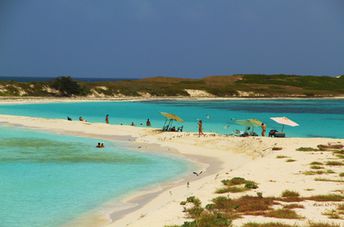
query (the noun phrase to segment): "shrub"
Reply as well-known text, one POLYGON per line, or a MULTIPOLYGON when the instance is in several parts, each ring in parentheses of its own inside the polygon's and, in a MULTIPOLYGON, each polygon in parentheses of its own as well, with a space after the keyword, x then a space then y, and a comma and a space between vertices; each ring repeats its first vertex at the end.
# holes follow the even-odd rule
POLYGON ((310 222, 309 225, 309 227, 339 227, 341 226, 336 224, 322 223, 318 223, 310 222))
POLYGON ((227 227, 231 225, 231 220, 228 218, 223 214, 217 212, 213 213, 207 212, 205 212, 200 215, 200 216, 196 221, 197 227, 209 227, 213 226, 220 227, 227 227))
POLYGON ((258 186, 255 182, 251 181, 246 181, 245 186, 245 188, 250 189, 257 189, 258 187, 258 186))
POLYGON ((314 161, 316 162, 311 162, 310 165, 323 165, 323 163, 319 162, 314 161))
POLYGON ((274 210, 270 211, 263 216, 278 218, 287 219, 298 219, 302 218, 294 211, 289 209, 276 209, 278 210, 274 210))
POLYGON ((286 191, 283 191, 281 196, 284 197, 298 197, 301 195, 297 192, 288 190, 284 190, 286 191))
POLYGON ((281 155, 279 155, 277 156, 275 157, 279 159, 288 158, 288 156, 281 155))
POLYGON ((319 149, 310 147, 301 147, 296 149, 298 151, 310 152, 308 151, 319 151, 319 149))
POLYGON ((316 165, 313 165, 309 168, 314 169, 324 169, 324 167, 316 165))
POLYGON ((61 76, 63 77, 58 77, 52 82, 51 87, 59 91, 62 96, 69 96, 76 95, 80 95, 84 93, 84 90, 77 81, 73 80, 70 76, 61 76))
POLYGON ((235 193, 247 191, 248 189, 244 187, 231 186, 229 187, 224 187, 216 190, 216 193, 220 194, 229 192, 231 193, 235 193))
POLYGON ((330 194, 326 195, 320 195, 312 196, 305 199, 307 199, 315 201, 342 201, 344 200, 344 196, 336 194, 330 194))
POLYGON ((329 161, 325 163, 327 164, 325 165, 335 166, 339 166, 344 165, 344 163, 343 162, 335 161, 329 161))
POLYGON ((291 209, 300 208, 304 208, 304 206, 303 205, 294 203, 295 204, 288 204, 282 207, 285 209, 291 209))
POLYGON ((281 223, 274 222, 266 223, 256 223, 250 222, 245 224, 241 227, 296 227, 293 225, 294 226, 290 225, 281 223))

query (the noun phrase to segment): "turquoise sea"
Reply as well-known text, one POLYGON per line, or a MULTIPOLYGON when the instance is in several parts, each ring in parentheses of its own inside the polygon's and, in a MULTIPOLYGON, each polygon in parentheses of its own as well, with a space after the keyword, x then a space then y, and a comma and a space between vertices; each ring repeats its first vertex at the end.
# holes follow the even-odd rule
MULTIPOLYGON (((66 136, 14 127, 6 126, 0 120, 0 226, 13 227, 40 226, 59 226, 99 206, 105 202, 146 186, 176 177, 186 171, 188 167, 188 163, 174 157, 139 152, 126 148, 124 142, 115 142, 103 141, 107 146, 104 150, 96 149, 95 144, 100 141, 89 138, 70 136, 66 136)), ((183 124, 185 131, 196 131, 198 118, 204 120, 204 130, 226 134, 241 127, 232 123, 234 119, 258 118, 268 125, 268 129, 281 127, 268 118, 284 115, 299 123, 300 127, 286 127, 287 137, 323 137, 344 138, 344 100, 239 100, 237 101, 157 101, 135 102, 98 102, 0 105, 0 114, 7 114, 49 118, 60 118, 64 119, 68 116, 76 120, 81 116, 91 122, 103 122, 106 114, 110 114, 110 124, 128 124, 132 122, 141 127, 149 117, 153 127, 161 127, 165 119, 160 115, 161 111, 177 114, 185 120, 183 124)))
POLYGON ((7 126, 1 123, 0 132, 0 226, 9 227, 48 227, 60 226, 108 201, 147 186, 174 178, 187 170, 187 163, 177 158, 134 151, 125 147, 121 142, 115 143, 104 141, 106 148, 101 150, 94 147, 99 140, 80 137, 66 136, 7 126))
MULTIPOLYGON (((202 119, 204 123, 204 130, 226 134, 230 133, 236 129, 242 129, 242 127, 233 124, 233 119, 238 119, 257 118, 267 124, 268 129, 275 129, 280 130, 282 127, 270 120, 270 117, 282 116, 286 116, 300 124, 300 127, 286 127, 285 130, 288 137, 321 137, 344 138, 344 100, 319 100, 313 99, 311 100, 252 100, 218 101, 158 101, 136 102, 113 102, 67 103, 35 104, 7 105, 0 105, 0 114, 10 114, 49 118, 65 118, 69 116, 76 120, 81 116, 91 122, 103 122, 106 114, 110 114, 110 123, 117 124, 129 124, 133 122, 137 125, 144 124, 147 118, 150 118, 153 127, 162 127, 164 119, 159 112, 168 112, 176 114, 186 121, 183 123, 185 131, 197 131, 197 120, 202 119)), ((255 129, 259 132, 261 129, 255 129)))

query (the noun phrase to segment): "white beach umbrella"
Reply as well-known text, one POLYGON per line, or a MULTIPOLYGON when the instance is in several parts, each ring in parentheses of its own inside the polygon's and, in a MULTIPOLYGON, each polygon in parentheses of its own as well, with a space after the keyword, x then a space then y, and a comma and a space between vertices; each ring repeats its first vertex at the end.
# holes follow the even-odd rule
POLYGON ((290 126, 293 127, 299 126, 299 124, 293 121, 286 117, 271 117, 270 119, 278 123, 279 124, 283 125, 282 131, 283 131, 284 125, 290 126))

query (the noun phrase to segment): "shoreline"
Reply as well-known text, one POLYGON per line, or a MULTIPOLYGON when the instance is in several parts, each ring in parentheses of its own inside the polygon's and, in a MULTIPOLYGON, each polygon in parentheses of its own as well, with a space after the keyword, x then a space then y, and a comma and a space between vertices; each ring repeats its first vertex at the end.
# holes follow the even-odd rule
MULTIPOLYGON (((305 171, 312 160, 319 160, 330 157, 327 153, 308 153, 294 151, 299 147, 311 147, 330 142, 340 142, 344 145, 344 139, 316 138, 270 138, 252 137, 242 138, 211 134, 200 138, 193 133, 162 132, 156 129, 95 123, 89 124, 75 121, 71 122, 60 119, 50 119, 5 115, 0 115, 0 121, 8 124, 72 135, 87 136, 112 140, 121 139, 133 142, 132 147, 142 147, 137 151, 150 153, 153 146, 160 147, 155 153, 180 156, 185 159, 189 158, 197 162, 197 158, 209 165, 207 171, 198 177, 192 174, 183 176, 191 183, 188 188, 185 180, 181 179, 156 185, 142 189, 138 192, 134 192, 121 198, 124 202, 135 203, 139 205, 120 212, 116 210, 111 211, 114 207, 109 205, 108 210, 102 210, 101 214, 113 219, 111 223, 102 223, 101 226, 159 226, 181 224, 187 219, 184 214, 180 202, 184 200, 189 196, 197 196, 205 204, 209 203, 216 195, 215 190, 222 186, 221 180, 231 177, 243 177, 247 179, 257 181, 260 188, 248 193, 253 196, 258 192, 264 192, 264 195, 273 196, 280 194, 282 190, 290 189, 300 191, 305 195, 324 194, 342 190, 342 183, 318 182, 308 176, 303 176, 300 172, 305 171), (295 158, 295 162, 280 162, 284 160, 276 158, 277 153, 295 158), (271 149, 275 146, 280 146, 284 150, 275 152, 271 149), (312 188, 309 192, 305 187, 312 188), (153 187, 155 191, 150 191, 153 187)), ((257 220, 252 217, 244 218, 233 223, 238 226, 248 220, 257 220)), ((283 220, 283 224, 301 223, 301 221, 289 220, 283 220)), ((319 216, 327 206, 315 208, 319 216)), ((88 219, 86 221, 89 226, 96 224, 88 219)), ((312 216, 309 211, 305 212, 305 216, 312 216)), ((258 221, 266 221, 270 218, 258 219, 258 221)), ((320 221, 329 221, 321 216, 320 221)), ((241 194, 231 194, 231 198, 241 194)))
POLYGON ((185 97, 187 96, 177 97, 132 97, 129 96, 125 97, 105 97, 101 98, 79 97, 0 97, 0 105, 11 104, 33 104, 56 103, 64 103, 87 102, 128 102, 161 101, 225 101, 256 100, 344 100, 344 96, 324 97, 185 97))

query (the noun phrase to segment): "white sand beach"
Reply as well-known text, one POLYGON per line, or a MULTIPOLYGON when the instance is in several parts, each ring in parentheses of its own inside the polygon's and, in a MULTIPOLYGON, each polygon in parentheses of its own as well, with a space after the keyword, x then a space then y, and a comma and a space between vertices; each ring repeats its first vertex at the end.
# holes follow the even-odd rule
MULTIPOLYGON (((160 227, 166 225, 179 225, 188 220, 180 202, 191 196, 195 196, 199 198, 204 206, 220 195, 214 192, 223 186, 221 180, 239 177, 254 181, 258 184, 258 188, 243 192, 220 194, 234 199, 248 194, 254 196, 261 192, 263 196, 272 196, 279 197, 284 190, 292 190, 305 197, 316 195, 333 194, 344 194, 344 178, 338 175, 344 171, 343 165, 325 165, 325 169, 332 171, 326 173, 309 175, 305 171, 311 171, 309 163, 314 162, 344 161, 327 151, 314 151, 304 152, 295 150, 301 147, 311 147, 316 148, 318 144, 339 143, 344 144, 344 139, 308 138, 272 138, 250 137, 245 138, 208 134, 204 137, 198 137, 195 133, 181 132, 162 132, 156 129, 116 125, 108 125, 100 123, 89 123, 56 119, 47 119, 5 115, 0 115, 0 123, 8 124, 61 133, 110 139, 131 138, 132 146, 138 148, 143 151, 148 150, 150 146, 161 146, 160 152, 165 152, 187 158, 198 164, 196 172, 203 172, 197 176, 191 172, 176 182, 172 182, 142 191, 123 199, 124 204, 128 203, 133 204, 137 203, 136 207, 124 212, 117 213, 110 204, 107 209, 94 215, 95 220, 88 219, 75 221, 85 226, 141 226, 160 227), (279 146, 280 150, 271 150, 279 146)), ((310 221, 319 222, 336 223, 344 227, 344 220, 340 218, 336 219, 330 219, 326 212, 336 208, 337 202, 320 202, 306 200, 298 202, 305 208, 294 209, 303 219, 286 219, 258 216, 244 216, 233 221, 234 226, 240 226, 245 223, 250 222, 264 223, 273 221, 283 223, 304 225, 310 221)))

